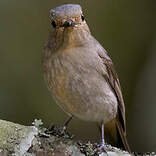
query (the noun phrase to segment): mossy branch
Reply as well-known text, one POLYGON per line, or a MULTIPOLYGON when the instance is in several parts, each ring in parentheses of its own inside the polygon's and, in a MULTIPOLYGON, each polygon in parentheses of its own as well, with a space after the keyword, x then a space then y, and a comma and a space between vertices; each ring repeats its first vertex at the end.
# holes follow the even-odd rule
POLYGON ((2 120, 0 120, 0 156, 10 155, 21 156, 30 156, 39 155, 54 156, 52 155, 59 156, 86 156, 84 155, 93 156, 97 155, 104 156, 112 155, 121 156, 129 156, 131 155, 126 152, 116 148, 109 145, 108 145, 106 149, 107 153, 105 152, 99 152, 97 144, 93 144, 89 142, 84 143, 84 142, 79 141, 79 142, 74 141, 73 137, 68 134, 63 128, 55 126, 56 125, 52 126, 51 130, 49 130, 43 127, 42 124, 41 120, 36 120, 33 122, 33 126, 25 126, 6 121, 2 120))

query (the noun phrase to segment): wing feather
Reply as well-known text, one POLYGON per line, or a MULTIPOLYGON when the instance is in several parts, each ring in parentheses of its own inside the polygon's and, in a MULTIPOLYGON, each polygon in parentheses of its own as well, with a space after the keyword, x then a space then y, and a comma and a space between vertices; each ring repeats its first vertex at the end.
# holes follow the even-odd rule
POLYGON ((113 63, 109 56, 108 56, 106 51, 102 53, 100 53, 102 52, 98 53, 100 58, 101 58, 103 62, 106 67, 108 74, 107 78, 106 76, 104 77, 108 79, 107 80, 110 85, 110 86, 112 89, 117 98, 118 102, 118 118, 122 126, 124 132, 126 135, 126 128, 125 113, 125 109, 124 102, 121 90, 119 79, 114 67, 113 63))

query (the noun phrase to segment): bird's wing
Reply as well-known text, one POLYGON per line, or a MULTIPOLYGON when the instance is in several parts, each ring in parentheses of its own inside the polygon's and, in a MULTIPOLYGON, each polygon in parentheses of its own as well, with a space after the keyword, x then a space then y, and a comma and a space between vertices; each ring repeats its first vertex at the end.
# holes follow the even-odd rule
POLYGON ((117 73, 116 72, 112 61, 109 56, 108 56, 106 51, 103 48, 102 52, 101 49, 98 53, 99 57, 101 58, 103 62, 106 67, 108 74, 109 75, 104 77, 108 79, 107 80, 110 85, 110 86, 112 89, 117 98, 118 102, 118 119, 122 126, 124 132, 126 135, 126 131, 125 114, 125 108, 122 94, 120 84, 117 73))
MULTIPOLYGON (((123 147, 123 148, 131 153, 131 151, 128 143, 126 137, 126 126, 125 113, 125 109, 124 102, 121 90, 120 84, 117 73, 116 72, 112 61, 109 56, 108 56, 106 51, 100 46, 98 46, 98 50, 97 52, 102 61, 105 66, 107 70, 108 75, 104 74, 105 78, 110 86, 112 90, 116 96, 118 103, 118 110, 116 118, 112 121, 114 122, 107 123, 110 124, 110 128, 108 124, 106 127, 106 129, 109 128, 113 129, 115 125, 117 132, 116 130, 116 135, 117 139, 115 138, 116 141, 119 146, 119 147, 123 147)), ((108 134, 111 133, 110 130, 108 134)))

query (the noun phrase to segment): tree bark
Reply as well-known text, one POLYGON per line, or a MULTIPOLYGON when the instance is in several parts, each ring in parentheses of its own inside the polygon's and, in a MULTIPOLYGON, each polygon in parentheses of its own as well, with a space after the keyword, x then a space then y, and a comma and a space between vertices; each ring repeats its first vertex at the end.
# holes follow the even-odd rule
POLYGON ((130 156, 130 154, 126 152, 116 148, 109 145, 106 146, 106 152, 99 151, 98 146, 96 143, 93 144, 89 142, 83 143, 85 142, 77 141, 79 142, 74 141, 73 137, 68 134, 62 127, 58 127, 54 125, 52 126, 51 130, 49 130, 43 127, 42 124, 41 120, 35 120, 33 124, 33 126, 26 126, 6 121, 2 120, 0 120, 0 156, 6 156, 10 155, 21 156, 55 156, 86 156, 84 155, 90 156, 94 156, 98 155, 103 156, 113 155, 120 156, 130 156))

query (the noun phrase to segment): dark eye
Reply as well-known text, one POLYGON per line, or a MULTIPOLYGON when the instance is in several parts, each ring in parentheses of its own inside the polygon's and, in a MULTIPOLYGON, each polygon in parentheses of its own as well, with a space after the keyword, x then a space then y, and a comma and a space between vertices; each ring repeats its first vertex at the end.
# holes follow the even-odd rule
POLYGON ((85 20, 84 15, 81 15, 82 22, 83 21, 85 20))
POLYGON ((56 28, 56 24, 54 20, 53 19, 52 23, 51 23, 54 28, 56 28))

